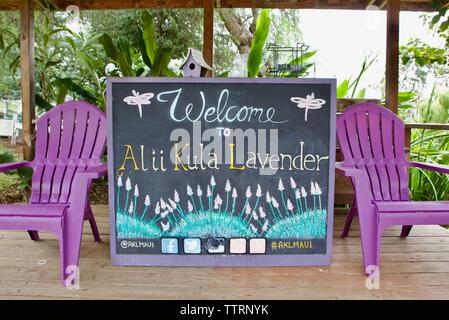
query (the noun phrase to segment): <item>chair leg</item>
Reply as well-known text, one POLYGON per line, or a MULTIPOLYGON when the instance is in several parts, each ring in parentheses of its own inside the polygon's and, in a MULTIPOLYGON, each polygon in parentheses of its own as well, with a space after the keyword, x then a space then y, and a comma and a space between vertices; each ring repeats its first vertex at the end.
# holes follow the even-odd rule
POLYGON ((76 214, 78 213, 82 213, 82 206, 77 207, 72 205, 68 210, 65 217, 63 231, 63 271, 65 271, 63 274, 64 283, 69 281, 68 285, 76 285, 75 281, 79 279, 79 264, 82 234, 83 224, 84 218, 82 214, 76 214))
POLYGON ((27 231, 31 239, 31 240, 35 241, 39 241, 40 239, 38 231, 29 230, 27 231))
POLYGON ((400 237, 403 238, 408 237, 413 226, 412 225, 406 226, 404 225, 402 228, 402 229, 400 237))
POLYGON ((378 266, 379 261, 380 243, 380 238, 381 234, 377 220, 377 213, 375 208, 371 205, 360 209, 359 215, 360 233, 361 242, 362 246, 363 262, 364 262, 365 272, 370 268, 367 267, 374 266, 378 266))
POLYGON ((85 219, 88 220, 91 227, 92 233, 93 231, 94 240, 99 243, 101 242, 101 238, 99 233, 95 218, 92 211, 91 207, 89 203, 87 203, 86 206, 85 215, 85 219))
POLYGON ((65 288, 66 284, 65 281, 66 277, 67 261, 67 257, 65 249, 64 233, 62 231, 58 234, 57 235, 59 243, 60 259, 60 275, 62 284, 65 288))
POLYGON ((341 234, 340 237, 343 238, 347 237, 354 217, 355 216, 357 215, 357 210, 355 198, 346 217, 345 224, 341 234))
POLYGON ((383 231, 383 228, 379 225, 372 229, 376 229, 374 233, 375 233, 374 237, 373 238, 374 242, 371 243, 371 251, 366 255, 370 254, 372 258, 366 257, 366 259, 364 254, 365 267, 365 274, 368 276, 375 272, 379 275, 380 269, 380 265, 381 243, 381 239, 383 231))

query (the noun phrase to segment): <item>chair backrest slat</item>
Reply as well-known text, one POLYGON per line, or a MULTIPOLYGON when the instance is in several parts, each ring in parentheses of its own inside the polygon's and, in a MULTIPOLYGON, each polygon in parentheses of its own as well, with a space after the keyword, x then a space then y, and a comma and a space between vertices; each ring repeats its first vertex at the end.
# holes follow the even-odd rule
MULTIPOLYGON (((373 161, 375 165, 379 177, 381 189, 382 197, 381 199, 387 200, 391 200, 391 196, 389 182, 388 173, 386 168, 384 164, 384 154, 382 145, 381 116, 380 110, 374 109, 369 112, 369 117, 367 114, 369 128, 369 132, 370 142, 373 153, 373 161), (389 183, 382 184, 381 181, 386 181, 389 183)), ((366 109, 364 109, 365 115, 366 113, 366 109)))
POLYGON ((344 159, 345 165, 365 170, 370 181, 373 200, 397 201, 409 199, 408 188, 408 177, 404 145, 404 124, 399 118, 386 108, 370 103, 362 103, 349 108, 337 119, 337 134, 344 159))
POLYGON ((55 170, 52 193, 50 200, 51 203, 58 203, 59 201, 67 165, 69 160, 73 141, 74 134, 75 120, 75 112, 69 110, 66 112, 62 111, 61 146, 57 163, 55 170))
POLYGON ((390 185, 391 200, 400 200, 399 191, 399 179, 395 164, 393 162, 395 155, 393 140, 393 121, 383 113, 381 117, 382 137, 382 144, 384 152, 385 163, 388 174, 388 181, 387 181, 390 185))
POLYGON ((408 175, 408 167, 405 155, 405 124, 401 121, 396 121, 394 124, 394 132, 393 136, 395 148, 395 155, 396 159, 399 159, 399 163, 396 167, 398 171, 400 186, 400 200, 409 200, 408 175))
POLYGON ((36 155, 33 165, 34 169, 32 184, 32 190, 31 203, 66 203, 69 198, 74 175, 78 170, 84 170, 90 166, 98 165, 104 149, 106 138, 106 128, 105 115, 95 106, 83 101, 71 101, 58 106, 45 113, 37 122, 36 129, 37 138, 36 155))
POLYGON ((354 163, 357 168, 366 170, 370 181, 371 188, 376 199, 381 197, 378 178, 375 170, 369 160, 371 156, 367 151, 365 155, 362 149, 362 144, 360 144, 360 137, 359 124, 360 116, 357 115, 357 113, 353 113, 350 117, 347 117, 345 122, 346 124, 347 138, 351 147, 353 159, 354 163))
POLYGON ((353 139, 357 139, 363 151, 363 155, 362 155, 364 164, 367 171, 370 179, 371 185, 375 198, 382 198, 382 184, 380 179, 379 174, 374 157, 371 145, 371 138, 369 134, 368 125, 368 118, 366 112, 363 110, 359 110, 356 114, 357 135, 353 139), (369 141, 369 143, 360 143, 363 141, 369 141))

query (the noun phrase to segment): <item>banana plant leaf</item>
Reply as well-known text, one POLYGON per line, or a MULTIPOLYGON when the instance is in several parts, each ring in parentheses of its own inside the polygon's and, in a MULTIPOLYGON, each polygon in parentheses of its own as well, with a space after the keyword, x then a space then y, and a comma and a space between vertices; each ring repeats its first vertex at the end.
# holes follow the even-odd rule
POLYGON ((173 71, 172 71, 168 68, 168 64, 170 63, 172 55, 172 50, 168 49, 161 49, 159 48, 156 53, 155 59, 152 67, 150 73, 153 76, 159 77, 164 76, 172 76, 173 71))
POLYGON ((74 80, 70 78, 59 78, 55 80, 55 85, 62 86, 66 87, 68 91, 72 92, 80 97, 85 100, 92 103, 97 104, 100 102, 99 100, 96 96, 80 85, 74 82, 74 80))
POLYGON ((227 71, 226 71, 218 75, 217 77, 225 78, 229 77, 229 72, 230 74, 229 70, 227 71))
POLYGON ((349 91, 349 84, 350 80, 349 79, 345 79, 337 88, 337 98, 345 98, 347 95, 349 91))
POLYGON ((147 59, 149 63, 145 62, 150 68, 155 62, 156 55, 158 48, 155 29, 154 24, 154 20, 152 16, 148 12, 144 12, 142 16, 142 22, 143 28, 141 31, 142 35, 141 38, 143 46, 141 46, 142 54, 144 61, 147 59))
POLYGON ((366 88, 361 89, 357 94, 356 97, 357 99, 361 99, 365 98, 366 94, 366 88))
POLYGON ((39 94, 36 93, 35 96, 35 104, 42 109, 46 111, 51 110, 49 109, 53 108, 53 105, 46 100, 39 94))
POLYGON ((130 44, 128 40, 122 37, 118 41, 117 46, 115 46, 111 37, 108 34, 104 33, 98 38, 103 47, 107 56, 112 60, 116 62, 123 76, 134 76, 135 74, 132 68, 132 62, 131 55, 132 49, 130 44))
POLYGON ((311 62, 308 62, 309 59, 315 55, 315 54, 319 51, 315 50, 314 51, 306 52, 300 57, 294 59, 289 62, 288 65, 293 66, 302 66, 299 70, 295 71, 291 71, 287 70, 282 73, 282 77, 294 77, 301 76, 307 73, 308 69, 309 69, 315 64, 311 62))
POLYGON ((269 11, 268 9, 262 9, 257 20, 256 25, 256 30, 252 42, 250 51, 248 56, 247 67, 248 73, 248 77, 255 77, 259 74, 260 65, 262 62, 263 53, 263 49, 268 36, 271 21, 269 11))

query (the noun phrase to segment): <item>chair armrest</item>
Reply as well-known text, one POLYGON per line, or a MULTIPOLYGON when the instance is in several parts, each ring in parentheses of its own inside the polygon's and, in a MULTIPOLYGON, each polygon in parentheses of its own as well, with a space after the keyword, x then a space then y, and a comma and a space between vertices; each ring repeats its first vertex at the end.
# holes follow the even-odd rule
POLYGON ((29 162, 18 162, 16 163, 8 163, 0 164, 0 172, 5 172, 14 170, 26 167, 31 167, 33 163, 29 162))
POLYGON ((83 177, 89 179, 96 179, 107 175, 107 165, 108 164, 104 163, 97 166, 88 168, 84 171, 81 172, 77 172, 76 175, 77 176, 83 177))
POLYGON ((365 203, 365 205, 370 205, 372 198, 372 191, 370 185, 370 181, 368 176, 365 170, 360 169, 352 167, 345 166, 343 162, 336 162, 335 166, 337 173, 341 174, 352 179, 354 190, 356 195, 359 195, 355 198, 357 199, 358 206, 362 206, 362 203, 365 203))
POLYGON ((428 170, 434 171, 442 173, 449 174, 449 166, 445 165, 435 164, 427 163, 413 162, 409 162, 409 164, 411 167, 415 167, 423 169, 428 170))
POLYGON ((107 175, 107 164, 98 164, 100 165, 90 167, 83 171, 76 172, 73 179, 72 190, 69 199, 69 203, 76 209, 72 209, 77 212, 78 208, 84 210, 84 205, 88 197, 88 189, 90 185, 91 180, 99 178, 107 175))
POLYGON ((335 165, 336 172, 342 175, 347 177, 358 178, 363 178, 366 176, 366 172, 363 170, 352 167, 345 166, 343 162, 336 162, 335 165))

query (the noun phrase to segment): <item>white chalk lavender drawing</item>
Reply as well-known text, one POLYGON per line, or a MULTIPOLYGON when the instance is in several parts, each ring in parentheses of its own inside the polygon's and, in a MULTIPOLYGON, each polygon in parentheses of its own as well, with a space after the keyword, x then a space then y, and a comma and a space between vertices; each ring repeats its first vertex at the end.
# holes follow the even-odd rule
POLYGON ((154 97, 154 93, 149 92, 140 94, 140 93, 135 90, 131 90, 133 95, 125 97, 123 101, 129 105, 138 107, 140 118, 142 118, 142 105, 147 105, 151 104, 151 98, 154 97))
POLYGON ((174 189, 173 196, 167 194, 153 204, 150 200, 150 195, 146 195, 143 203, 139 199, 139 188, 127 177, 123 196, 121 189, 123 183, 122 176, 117 177, 117 200, 116 223, 118 238, 157 238, 164 236, 184 237, 188 238, 195 237, 264 237, 268 239, 304 239, 325 238, 327 227, 327 208, 321 202, 322 190, 316 181, 310 181, 310 194, 291 177, 289 178, 290 188, 285 185, 282 179, 277 180, 277 186, 273 191, 263 190, 260 184, 253 186, 256 190, 254 195, 250 186, 232 186, 230 179, 219 186, 212 175, 209 184, 203 186, 206 190, 205 195, 202 188, 198 184, 196 196, 191 185, 185 185, 185 195, 174 189), (236 201, 237 197, 242 197, 240 206, 236 209, 236 201), (134 185, 134 199, 129 198, 134 185))
POLYGON ((310 95, 306 95, 306 98, 300 97, 292 97, 290 98, 291 102, 296 103, 298 108, 303 109, 305 109, 305 122, 309 121, 308 120, 308 111, 311 110, 316 110, 322 108, 322 106, 327 102, 323 99, 315 98, 315 93, 312 92, 310 95))

